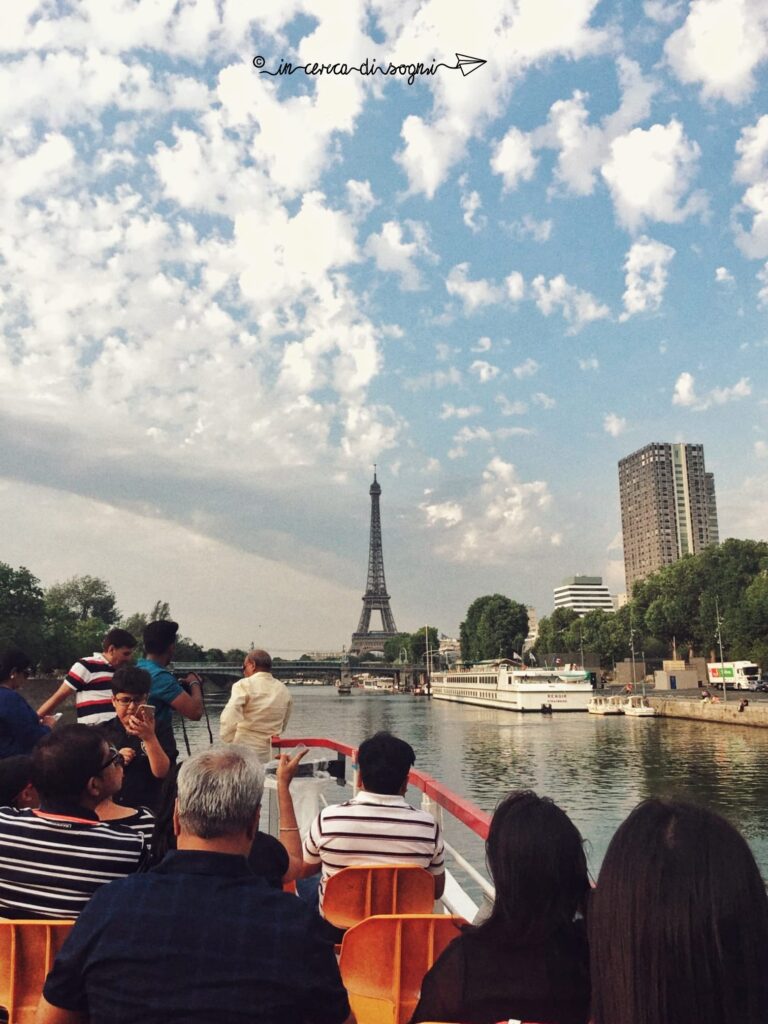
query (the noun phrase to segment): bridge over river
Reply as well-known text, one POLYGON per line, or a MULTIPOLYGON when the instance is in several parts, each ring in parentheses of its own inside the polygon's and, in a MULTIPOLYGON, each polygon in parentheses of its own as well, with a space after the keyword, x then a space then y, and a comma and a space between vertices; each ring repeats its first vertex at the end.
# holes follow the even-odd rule
MULTIPOLYGON (((341 678, 342 664, 341 660, 317 661, 298 660, 286 661, 273 661, 272 674, 277 678, 294 680, 300 684, 313 680, 322 680, 325 685, 333 685, 341 678)), ((407 664, 393 665, 372 661, 344 667, 353 675, 368 674, 374 676, 393 678, 396 689, 409 689, 424 671, 423 667, 407 664)), ((242 663, 208 662, 173 662, 173 672, 179 675, 194 672, 215 683, 226 685, 243 677, 242 663)))

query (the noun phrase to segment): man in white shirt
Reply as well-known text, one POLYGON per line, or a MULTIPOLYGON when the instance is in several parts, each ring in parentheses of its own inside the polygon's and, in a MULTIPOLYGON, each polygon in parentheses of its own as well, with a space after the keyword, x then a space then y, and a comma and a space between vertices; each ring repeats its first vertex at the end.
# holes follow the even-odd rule
MULTIPOLYGON (((293 820, 284 823, 281 803, 281 840, 291 856, 304 861, 298 875, 304 879, 321 872, 319 896, 321 913, 326 880, 346 866, 383 863, 412 864, 423 867, 435 878, 435 898, 442 896, 445 883, 444 844, 440 828, 432 815, 409 804, 405 797, 410 769, 416 760, 413 749, 408 743, 382 730, 364 741, 358 749, 359 793, 344 803, 325 807, 312 823, 301 850, 298 830, 291 828, 293 820)), ((290 782, 290 773, 283 771, 284 787, 290 782)), ((278 791, 280 796, 281 779, 278 775, 278 791)))
POLYGON ((272 659, 266 651, 256 649, 251 651, 245 658, 243 666, 244 678, 233 684, 229 701, 220 716, 220 737, 223 742, 242 744, 255 750, 263 763, 271 760, 271 737, 282 733, 286 727, 292 710, 292 699, 286 686, 271 675, 272 659))

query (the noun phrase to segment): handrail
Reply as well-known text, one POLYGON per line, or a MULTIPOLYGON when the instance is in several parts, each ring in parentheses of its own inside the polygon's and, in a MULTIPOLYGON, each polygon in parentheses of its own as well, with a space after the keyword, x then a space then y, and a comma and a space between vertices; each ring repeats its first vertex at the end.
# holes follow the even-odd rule
MULTIPOLYGON (((427 773, 413 767, 408 775, 410 783, 464 824, 484 840, 488 837, 491 815, 478 807, 470 801, 458 796, 427 773)), ((351 758, 354 767, 356 767, 357 748, 326 738, 291 738, 272 736, 272 747, 294 747, 301 743, 307 747, 320 747, 333 750, 351 758)))

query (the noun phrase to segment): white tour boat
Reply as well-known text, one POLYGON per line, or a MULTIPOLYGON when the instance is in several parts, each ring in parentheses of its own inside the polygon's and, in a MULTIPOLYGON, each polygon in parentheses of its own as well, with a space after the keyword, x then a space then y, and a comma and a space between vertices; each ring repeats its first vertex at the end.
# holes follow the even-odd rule
POLYGON ((436 699, 522 712, 536 712, 587 711, 593 688, 587 671, 562 670, 555 668, 536 668, 526 667, 507 659, 483 662, 467 669, 457 669, 431 674, 431 696, 436 699))
POLYGON ((631 696, 625 699, 623 707, 623 712, 626 716, 635 717, 654 717, 656 714, 656 710, 650 703, 645 695, 640 695, 636 696, 631 696))
POLYGON ((621 715, 624 711, 621 701, 613 697, 602 695, 593 695, 589 701, 587 710, 590 714, 601 715, 621 715))

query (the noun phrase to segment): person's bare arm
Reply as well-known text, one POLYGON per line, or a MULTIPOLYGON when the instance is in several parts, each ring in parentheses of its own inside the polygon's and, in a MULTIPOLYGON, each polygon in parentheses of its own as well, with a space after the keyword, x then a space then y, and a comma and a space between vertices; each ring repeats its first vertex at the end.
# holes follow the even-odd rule
POLYGON ((319 872, 320 864, 309 864, 303 861, 302 841, 295 814, 295 810, 290 792, 290 783, 301 760, 307 752, 305 748, 293 757, 287 754, 280 754, 276 775, 279 816, 279 838, 289 857, 289 869, 283 877, 284 882, 311 876, 319 872))
POLYGON ((48 1003, 44 996, 41 996, 35 1020, 37 1024, 87 1024, 88 1019, 86 1014, 75 1011, 66 1010, 48 1003))
POLYGON ((183 692, 170 702, 172 707, 183 716, 194 721, 201 720, 203 713, 202 690, 202 683, 196 675, 191 674, 184 680, 190 685, 190 693, 183 692))
POLYGON ((68 684, 62 683, 58 689, 37 709, 37 715, 41 718, 49 714, 53 711, 69 696, 75 692, 68 684))
POLYGON ((162 779, 166 777, 170 768, 170 761, 166 753, 161 746, 156 736, 154 718, 145 719, 142 715, 130 715, 126 724, 126 730, 131 734, 138 736, 143 744, 152 774, 155 778, 162 779))

